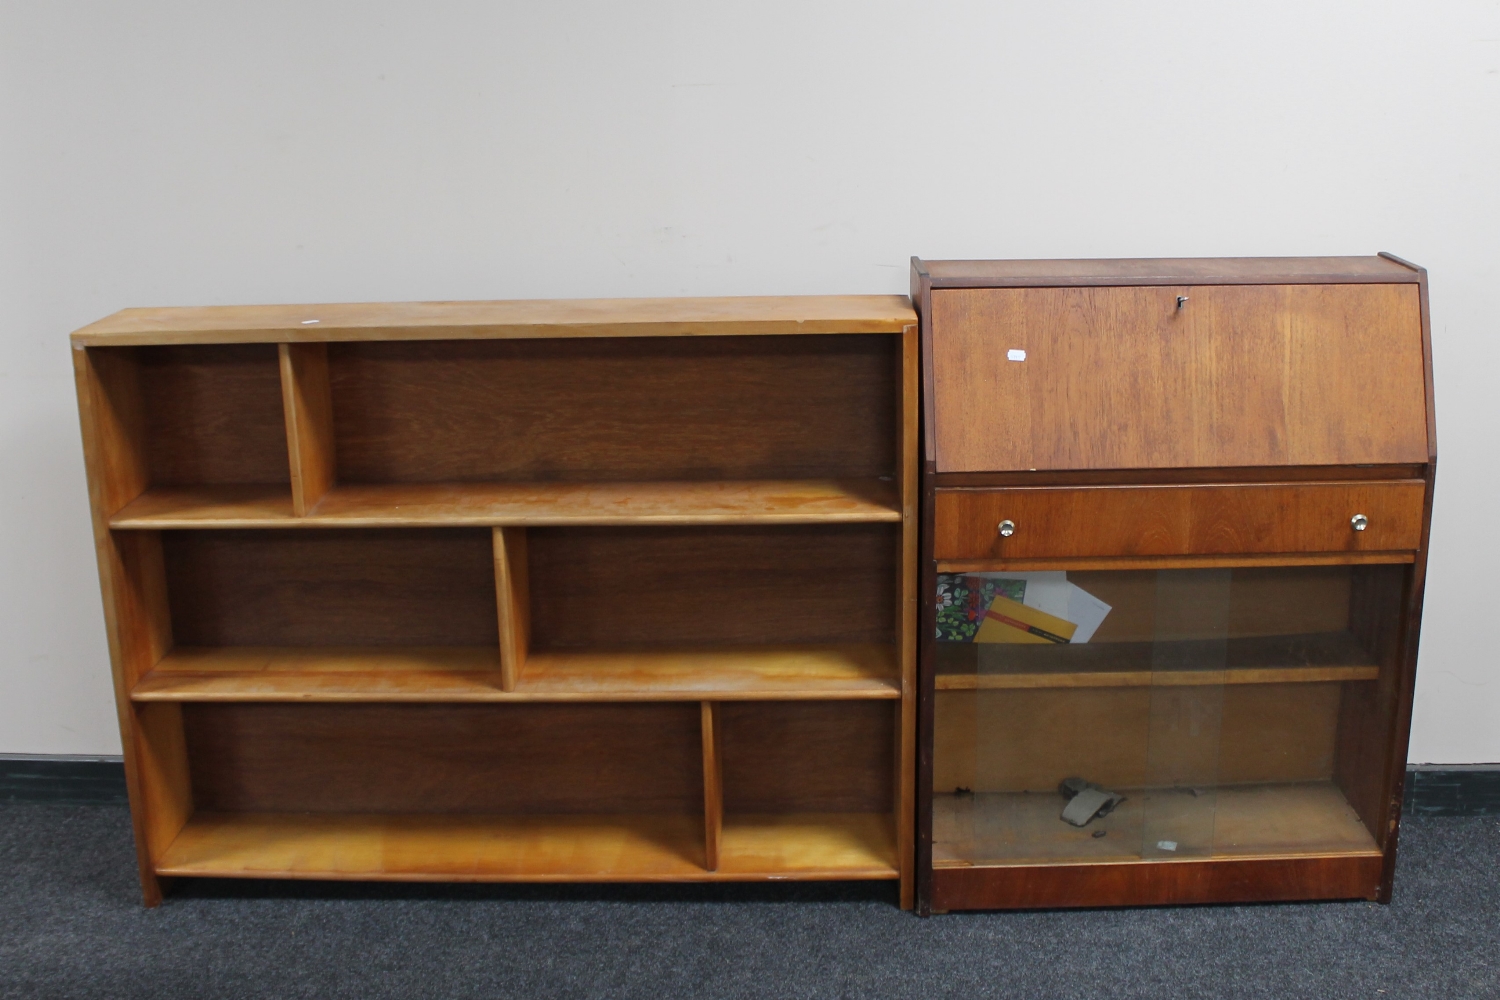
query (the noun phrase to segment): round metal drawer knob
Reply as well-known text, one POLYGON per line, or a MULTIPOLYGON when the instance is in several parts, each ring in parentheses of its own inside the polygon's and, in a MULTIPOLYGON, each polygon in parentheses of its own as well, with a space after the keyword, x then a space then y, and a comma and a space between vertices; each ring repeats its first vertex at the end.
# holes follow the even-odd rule
POLYGON ((1001 521, 998 526, 999 534, 1003 537, 1011 537, 1015 532, 1016 526, 1013 521, 1007 519, 1001 521))
POLYGON ((1369 523, 1368 518, 1363 514, 1356 514, 1351 519, 1351 525, 1354 530, 1359 531, 1365 531, 1369 523))

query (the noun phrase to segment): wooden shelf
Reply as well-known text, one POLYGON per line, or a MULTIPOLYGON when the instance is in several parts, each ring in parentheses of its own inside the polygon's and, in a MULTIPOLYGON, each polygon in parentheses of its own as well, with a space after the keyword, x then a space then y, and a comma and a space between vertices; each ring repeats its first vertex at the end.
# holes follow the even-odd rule
POLYGON ((154 866, 156 874, 177 876, 476 881, 682 881, 762 879, 897 878, 890 816, 857 814, 805 814, 737 818, 726 822, 719 870, 705 870, 701 817, 649 815, 555 816, 234 814, 194 814, 154 866))
POLYGON ((719 867, 715 875, 720 878, 869 879, 895 879, 898 874, 892 816, 888 813, 726 815, 724 819, 719 867))
POLYGON ((1221 643, 1194 640, 1168 643, 1125 642, 1054 645, 1006 645, 1004 671, 956 672, 954 659, 987 647, 970 644, 938 644, 936 690, 956 690, 1097 687, 1195 686, 1226 684, 1310 683, 1376 680, 1380 672, 1367 651, 1348 632, 1285 636, 1264 636, 1230 639, 1221 643), (1155 655, 1163 647, 1172 647, 1166 662, 1200 662, 1223 665, 1197 669, 1153 669, 1155 655))
POLYGON ((1184 789, 1120 789, 1128 797, 1109 815, 1078 829, 1059 819, 1064 802, 1055 791, 933 796, 933 867, 968 867, 978 865, 1134 862, 1142 860, 1148 809, 1153 837, 1168 838, 1172 830, 1212 832, 1212 848, 1192 853, 1184 843, 1181 856, 1150 849, 1151 861, 1342 855, 1379 855, 1379 848, 1347 800, 1332 781, 1219 787, 1208 795, 1194 796, 1184 789))
POLYGON ((811 295, 797 296, 597 299, 187 307, 125 309, 73 333, 73 345, 95 347, 170 344, 266 343, 401 340, 526 339, 592 337, 630 337, 897 333, 918 321, 908 297, 895 295, 811 295))
POLYGON ((521 697, 554 700, 660 700, 664 699, 741 700, 895 699, 900 697, 896 649, 876 644, 650 651, 530 653, 516 691, 521 697))
POLYGON ((503 691, 497 647, 366 648, 177 648, 168 653, 132 690, 133 701, 404 702, 776 700, 832 700, 899 699, 896 649, 876 644, 834 646, 804 646, 614 652, 532 653, 515 691, 503 691))
POLYGON ((334 486, 303 518, 294 515, 290 488, 281 484, 151 488, 110 519, 112 529, 463 526, 527 526, 648 524, 861 523, 901 521, 896 485, 878 480, 789 480, 720 482, 462 483, 334 486))

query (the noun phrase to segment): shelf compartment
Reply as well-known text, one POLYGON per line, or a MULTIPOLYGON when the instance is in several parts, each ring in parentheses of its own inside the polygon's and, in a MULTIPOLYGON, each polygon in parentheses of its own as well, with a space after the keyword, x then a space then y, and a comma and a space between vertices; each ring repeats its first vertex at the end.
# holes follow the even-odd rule
POLYGON ((348 815, 200 813, 192 817, 154 866, 158 875, 211 877, 447 881, 733 881, 772 877, 791 879, 885 879, 897 877, 889 816, 821 814, 743 818, 725 827, 723 858, 718 872, 704 869, 701 820, 690 816, 620 815, 470 816, 466 815, 376 814, 348 815))
POLYGON ((700 820, 692 816, 614 815, 609 816, 537 815, 500 816, 391 814, 332 815, 204 813, 193 816, 156 865, 157 875, 339 879, 534 881, 690 880, 703 878, 700 820))
POLYGON ((737 482, 344 484, 333 487, 304 517, 295 516, 288 487, 247 485, 153 487, 123 508, 109 523, 117 529, 457 526, 510 526, 644 524, 764 524, 900 522, 901 516, 895 483, 872 478, 841 480, 770 480, 737 482))
POLYGON ((1195 685, 1308 683, 1377 680, 1380 669, 1368 652, 1349 631, 1303 635, 1243 637, 1217 642, 1210 640, 1182 640, 1175 642, 1100 642, 1076 645, 1043 646, 1039 645, 938 644, 936 690, 1099 687, 1191 686, 1195 685), (1003 650, 1005 670, 953 671, 954 660, 981 649, 993 655, 1003 650), (1198 658, 1212 666, 1199 670, 1151 670, 1155 654, 1169 646, 1168 662, 1192 662, 1196 650, 1202 650, 1198 658))
MULTIPOLYGON (((940 869, 1002 864, 1031 865, 1141 861, 1146 802, 1157 816, 1170 823, 1173 811, 1184 812, 1206 801, 1180 789, 1148 790, 1121 788, 1127 798, 1111 814, 1078 829, 1059 819, 1065 801, 1055 792, 983 793, 933 796, 933 865, 940 869)), ((1365 825, 1333 781, 1219 787, 1212 791, 1214 844, 1210 854, 1185 855, 1179 860, 1228 859, 1342 855, 1379 857, 1380 851, 1365 825)), ((1180 859, 1153 854, 1152 860, 1174 862, 1180 859)))
POLYGON ((183 647, 172 650, 132 690, 133 701, 358 702, 628 701, 899 699, 895 648, 873 644, 818 646, 532 654, 516 691, 502 689, 498 650, 493 647, 183 647))
POLYGON ((721 878, 881 879, 898 877, 893 819, 890 813, 806 813, 726 816, 724 823, 717 876, 721 878))
POLYGON ((327 351, 337 483, 404 484, 440 483, 730 481, 874 478, 896 473, 899 340, 882 334, 787 337, 738 336, 485 341, 396 341, 329 344, 327 351))

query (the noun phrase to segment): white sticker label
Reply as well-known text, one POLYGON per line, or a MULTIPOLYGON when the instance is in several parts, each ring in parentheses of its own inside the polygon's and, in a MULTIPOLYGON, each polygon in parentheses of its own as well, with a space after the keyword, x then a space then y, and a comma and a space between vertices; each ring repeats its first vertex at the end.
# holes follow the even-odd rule
POLYGON ((1178 846, 1177 842, 1168 840, 1162 840, 1157 843, 1158 848, 1165 851, 1176 851, 1178 846))
POLYGON ((1008 360, 1014 362, 1022 362, 1026 360, 1026 351, 1023 349, 1008 349, 1007 356, 1008 360))

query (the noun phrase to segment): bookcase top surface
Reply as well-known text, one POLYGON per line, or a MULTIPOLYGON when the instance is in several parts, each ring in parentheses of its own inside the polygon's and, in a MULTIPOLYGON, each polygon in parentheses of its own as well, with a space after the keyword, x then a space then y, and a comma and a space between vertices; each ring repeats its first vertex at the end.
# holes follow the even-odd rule
POLYGON ((1386 255, 1375 256, 1175 258, 1104 259, 976 260, 926 261, 913 257, 915 271, 929 276, 933 287, 988 287, 1049 285, 1264 284, 1313 283, 1419 283, 1422 269, 1386 255))
POLYGON ((918 320, 905 295, 822 295, 800 296, 530 300, 128 308, 73 332, 72 343, 78 347, 166 344, 257 343, 388 340, 516 339, 876 333, 898 333, 918 320))

